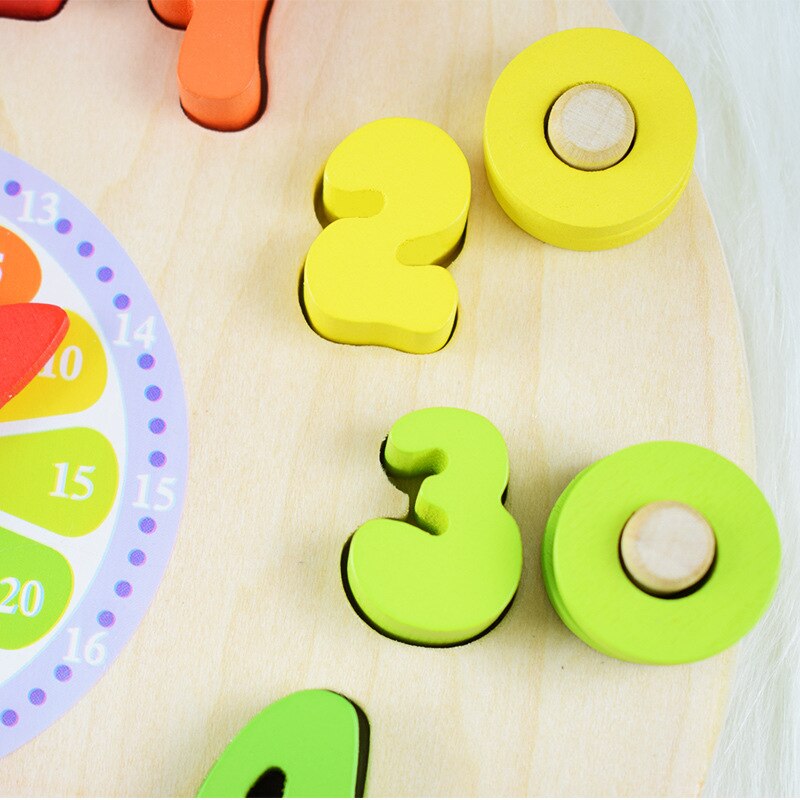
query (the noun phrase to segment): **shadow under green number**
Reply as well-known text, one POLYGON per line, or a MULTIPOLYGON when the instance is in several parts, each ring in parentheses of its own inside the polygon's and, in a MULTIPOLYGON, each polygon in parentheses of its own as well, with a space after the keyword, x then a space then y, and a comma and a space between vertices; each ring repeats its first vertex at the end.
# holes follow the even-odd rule
POLYGON ((424 476, 415 504, 415 524, 392 519, 374 519, 361 526, 352 537, 347 555, 346 578, 354 602, 375 627, 396 639, 423 645, 451 645, 466 642, 490 628, 510 604, 518 587, 522 566, 522 547, 518 525, 501 503, 510 472, 506 445, 499 431, 486 418, 468 411, 451 408, 432 408, 415 411, 397 421, 390 431, 384 451, 388 473, 401 477, 424 476))
POLYGON ((215 764, 198 792, 198 797, 312 797, 362 797, 365 777, 369 735, 366 717, 345 697, 327 690, 306 690, 289 695, 271 704, 250 721, 231 742, 215 764))

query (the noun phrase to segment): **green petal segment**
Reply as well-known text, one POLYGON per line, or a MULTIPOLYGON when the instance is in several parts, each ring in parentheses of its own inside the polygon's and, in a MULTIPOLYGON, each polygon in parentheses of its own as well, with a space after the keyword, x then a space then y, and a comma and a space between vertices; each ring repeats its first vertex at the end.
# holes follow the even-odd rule
POLYGON ((61 554, 51 548, 4 529, 0 528, 0 649, 15 650, 28 646, 37 641, 53 628, 68 607, 73 588, 73 575, 70 565, 61 554))

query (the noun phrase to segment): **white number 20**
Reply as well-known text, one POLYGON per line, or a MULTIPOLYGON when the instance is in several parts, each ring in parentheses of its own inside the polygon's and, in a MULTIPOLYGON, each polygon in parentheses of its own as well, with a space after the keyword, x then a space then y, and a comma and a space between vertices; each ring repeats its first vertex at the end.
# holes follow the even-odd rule
POLYGON ((23 616, 28 617, 36 616, 41 610, 44 602, 44 590, 42 585, 39 581, 31 580, 22 583, 15 577, 7 577, 0 580, 0 586, 7 586, 9 590, 6 596, 0 603, 0 614, 15 614, 18 609, 23 616), (12 602, 18 598, 16 603, 12 602))

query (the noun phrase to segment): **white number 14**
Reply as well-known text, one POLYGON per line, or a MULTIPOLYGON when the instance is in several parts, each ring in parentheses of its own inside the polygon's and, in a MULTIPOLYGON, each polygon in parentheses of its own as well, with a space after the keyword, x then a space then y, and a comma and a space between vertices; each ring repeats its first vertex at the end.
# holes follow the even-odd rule
POLYGON ((131 339, 135 342, 139 342, 145 351, 149 351, 156 340, 155 329, 155 320, 153 316, 148 317, 145 321, 135 328, 131 338, 130 331, 131 323, 130 314, 127 312, 117 314, 120 323, 117 337, 113 342, 114 345, 121 346, 129 346, 132 344, 131 339))

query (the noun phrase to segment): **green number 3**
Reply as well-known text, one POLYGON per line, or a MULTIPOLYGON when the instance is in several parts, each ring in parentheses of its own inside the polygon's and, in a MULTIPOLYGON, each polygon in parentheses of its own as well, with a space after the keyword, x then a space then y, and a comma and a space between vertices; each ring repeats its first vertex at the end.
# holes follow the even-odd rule
POLYGON ((375 627, 393 638, 424 645, 452 645, 468 641, 486 631, 508 607, 518 587, 522 566, 522 548, 519 528, 500 500, 508 482, 509 463, 506 445, 500 433, 490 422, 478 414, 454 408, 431 408, 412 412, 396 422, 390 431, 384 454, 390 475, 424 477, 413 511, 420 527, 399 520, 374 519, 361 526, 352 537, 347 558, 347 579, 355 604, 375 627))

